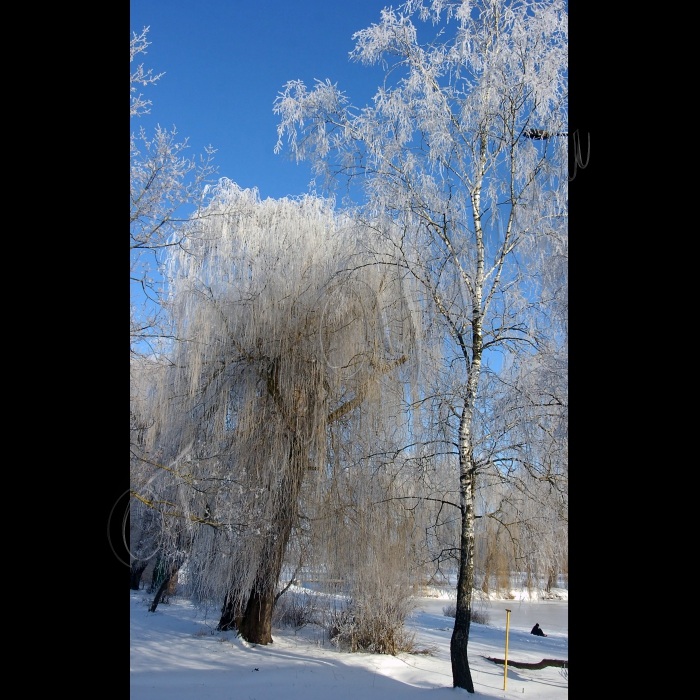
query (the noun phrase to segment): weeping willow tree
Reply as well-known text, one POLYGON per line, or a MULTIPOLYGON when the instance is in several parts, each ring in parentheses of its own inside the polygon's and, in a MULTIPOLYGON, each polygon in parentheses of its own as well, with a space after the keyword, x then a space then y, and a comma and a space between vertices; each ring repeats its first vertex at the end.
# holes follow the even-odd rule
POLYGON ((148 392, 148 426, 135 450, 140 480, 131 495, 187 531, 189 581, 194 597, 204 603, 223 602, 219 629, 236 628, 248 642, 270 643, 272 611, 284 557, 299 516, 299 506, 305 484, 325 478, 328 455, 328 428, 336 422, 358 423, 372 405, 377 415, 390 382, 405 382, 410 373, 409 357, 416 341, 415 321, 401 268, 368 264, 360 227, 334 213, 332 203, 316 197, 260 201, 256 190, 245 190, 223 179, 213 193, 197 235, 171 253, 167 273, 170 282, 168 308, 177 344, 160 360, 161 370, 148 392))

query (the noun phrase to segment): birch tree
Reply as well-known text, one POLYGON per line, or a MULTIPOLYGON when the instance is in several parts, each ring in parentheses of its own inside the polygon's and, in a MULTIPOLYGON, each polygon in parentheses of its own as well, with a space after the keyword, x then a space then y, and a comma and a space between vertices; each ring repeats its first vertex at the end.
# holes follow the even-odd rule
POLYGON ((377 263, 401 263, 423 286, 429 303, 445 329, 441 345, 449 388, 440 404, 451 430, 458 457, 461 522, 457 612, 450 646, 454 686, 475 692, 467 658, 474 576, 475 504, 479 470, 498 470, 493 443, 479 442, 480 419, 490 414, 481 408, 483 373, 498 370, 496 350, 534 351, 544 330, 537 304, 541 289, 530 262, 547 253, 547 241, 566 232, 567 11, 561 0, 481 0, 461 2, 410 0, 397 9, 383 9, 379 23, 357 32, 351 58, 362 63, 383 65, 386 76, 371 105, 357 110, 335 84, 320 81, 310 90, 298 79, 288 82, 273 109, 280 117, 278 151, 287 143, 293 158, 311 159, 317 177, 328 185, 346 180, 362 191, 364 222, 375 229, 378 239, 391 247, 391 256, 377 255, 377 263))

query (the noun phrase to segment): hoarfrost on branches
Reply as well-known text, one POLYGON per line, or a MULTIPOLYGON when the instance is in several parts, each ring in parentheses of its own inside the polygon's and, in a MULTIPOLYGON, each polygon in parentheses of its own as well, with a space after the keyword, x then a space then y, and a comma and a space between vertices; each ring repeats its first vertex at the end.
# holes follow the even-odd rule
MULTIPOLYGON (((459 2, 410 0, 396 9, 384 9, 380 22, 356 33, 352 59, 365 64, 382 63, 386 76, 371 105, 356 109, 334 84, 318 81, 311 91, 299 80, 288 81, 273 107, 279 118, 277 151, 283 148, 285 137, 293 158, 311 160, 316 175, 330 188, 349 179, 362 187, 361 218, 424 289, 425 311, 442 327, 440 379, 431 404, 458 453, 461 523, 458 598, 452 649, 454 685, 474 692, 467 656, 474 576, 476 497, 479 486, 497 483, 505 475, 533 488, 544 477, 559 490, 567 487, 555 455, 565 454, 559 449, 541 454, 518 452, 519 438, 531 423, 528 412, 542 410, 541 392, 528 392, 535 403, 523 407, 516 419, 507 420, 497 408, 499 394, 517 406, 518 392, 503 392, 491 378, 514 357, 524 369, 529 359, 566 340, 561 324, 563 294, 551 295, 558 272, 544 260, 566 240, 567 191, 567 128, 568 88, 567 79, 568 23, 565 3, 560 0, 486 0, 459 2), (432 25, 419 26, 411 19, 415 14, 432 25)), ((512 498, 508 510, 516 518, 525 510, 512 498)))

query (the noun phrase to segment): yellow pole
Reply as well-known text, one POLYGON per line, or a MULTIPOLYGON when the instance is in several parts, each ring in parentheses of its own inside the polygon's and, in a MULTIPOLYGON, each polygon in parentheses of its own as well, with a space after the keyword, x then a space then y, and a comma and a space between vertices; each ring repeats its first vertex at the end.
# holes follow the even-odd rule
POLYGON ((506 690, 507 684, 507 670, 508 648, 509 624, 510 614, 511 610, 506 609, 507 616, 506 625, 506 640, 505 647, 504 670, 504 691, 506 690))

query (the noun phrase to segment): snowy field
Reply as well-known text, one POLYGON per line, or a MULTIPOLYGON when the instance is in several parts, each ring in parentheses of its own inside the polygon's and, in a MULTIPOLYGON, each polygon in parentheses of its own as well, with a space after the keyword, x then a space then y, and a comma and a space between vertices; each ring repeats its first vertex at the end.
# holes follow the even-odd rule
MULTIPOLYGON (((210 611, 208 617, 185 598, 177 596, 151 614, 147 609, 153 597, 143 591, 130 591, 130 700, 197 700, 208 698, 219 700, 385 700, 445 698, 470 693, 453 688, 449 647, 454 619, 444 616, 442 609, 450 601, 446 598, 417 598, 417 608, 408 625, 416 631, 417 648, 433 648, 433 655, 382 655, 340 652, 326 639, 321 628, 307 626, 295 632, 292 628, 273 629, 274 644, 263 646, 249 645, 232 632, 216 633, 217 611, 210 611)), ((484 608, 489 614, 489 625, 471 623, 469 650, 470 666, 476 693, 471 697, 568 699, 568 668, 547 667, 539 670, 508 668, 507 689, 504 693, 504 668, 483 657, 504 658, 506 608, 511 609, 508 661, 538 662, 544 659, 568 659, 568 591, 558 591, 559 600, 528 601, 526 592, 514 591, 515 599, 485 601, 484 608), (528 632, 537 621, 547 634, 547 638, 535 637, 528 632)))

